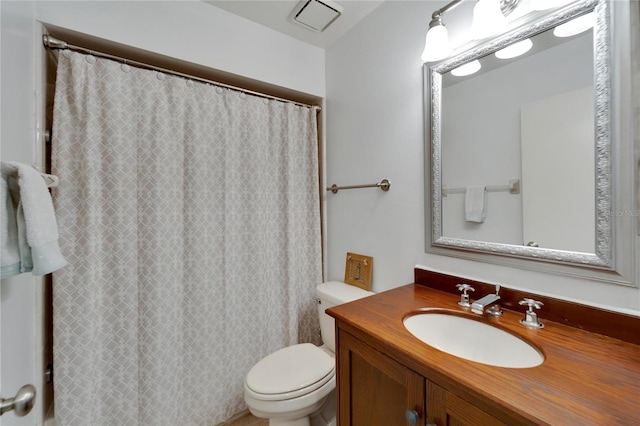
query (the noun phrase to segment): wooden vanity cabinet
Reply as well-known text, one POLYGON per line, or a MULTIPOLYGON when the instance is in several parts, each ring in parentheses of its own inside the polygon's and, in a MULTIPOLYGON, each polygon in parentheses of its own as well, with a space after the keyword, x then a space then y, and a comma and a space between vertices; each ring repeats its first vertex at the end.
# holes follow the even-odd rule
MULTIPOLYGON (((604 311, 545 297, 545 326, 542 330, 523 327, 519 322, 523 314, 508 309, 528 294, 502 289, 504 315, 498 318, 478 318, 483 322, 500 328, 528 342, 545 355, 545 362, 534 368, 501 368, 469 361, 446 353, 421 342, 404 327, 402 320, 410 313, 430 309, 460 312, 458 295, 427 286, 441 282, 440 276, 427 276, 425 284, 410 284, 327 309, 327 313, 336 320, 336 341, 338 426, 448 425, 479 426, 505 425, 512 426, 586 425, 595 426, 638 426, 640 422, 640 341, 637 336, 640 329, 640 317, 604 311), (604 325, 592 325, 601 319, 604 325), (563 312, 572 313, 566 318, 563 312)), ((485 295, 493 289, 489 285, 472 282, 485 295)), ((441 285, 453 287, 464 278, 452 278, 441 285)))
POLYGON ((337 389, 338 407, 337 414, 338 426, 405 426, 409 425, 466 426, 506 426, 505 424, 452 393, 446 390, 338 327, 337 366, 337 389))
POLYGON ((337 418, 339 426, 405 426, 409 424, 405 416, 406 410, 415 412, 417 425, 425 425, 425 381, 423 377, 344 331, 339 329, 337 353, 337 387, 338 407, 337 418))
POLYGON ((452 393, 442 388, 433 382, 427 381, 427 420, 428 424, 440 426, 508 426, 499 420, 452 393))

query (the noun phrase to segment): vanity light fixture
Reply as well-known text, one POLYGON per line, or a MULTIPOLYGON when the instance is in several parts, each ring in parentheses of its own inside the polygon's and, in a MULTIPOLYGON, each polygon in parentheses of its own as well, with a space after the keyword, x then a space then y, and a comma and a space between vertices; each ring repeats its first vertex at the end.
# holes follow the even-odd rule
POLYGON ((533 42, 529 38, 513 44, 495 52, 495 56, 500 59, 509 59, 517 57, 529 51, 533 47, 533 42))
POLYGON ((563 24, 556 27, 553 31, 554 36, 559 37, 570 37, 577 34, 581 33, 593 27, 595 18, 593 12, 592 12, 576 18, 563 24))
POLYGON ((481 69, 481 65, 478 60, 474 60, 458 67, 452 70, 451 69, 451 74, 455 76, 460 77, 467 76, 475 73, 481 69))
POLYGON ((426 35, 425 47, 421 57, 423 62, 428 62, 437 61, 445 58, 450 55, 452 50, 448 38, 448 31, 439 14, 437 16, 433 17, 426 35))
POLYGON ((471 38, 475 40, 480 40, 494 35, 504 30, 507 25, 507 20, 501 9, 500 0, 479 0, 473 10, 473 19, 470 31, 471 38))
POLYGON ((460 4, 464 0, 454 0, 443 7, 437 10, 432 13, 432 18, 429 24, 429 28, 426 35, 425 46, 421 58, 423 62, 429 62, 438 61, 445 58, 450 55, 452 50, 448 38, 448 31, 441 16, 446 12, 451 10, 460 4))
MULTIPOLYGON (((507 16, 520 5, 523 0, 479 0, 474 8, 471 30, 471 36, 475 39, 480 39, 488 37, 502 31, 507 25, 507 16)), ((448 32, 443 20, 443 15, 459 5, 464 0, 454 0, 443 7, 433 12, 432 16, 426 36, 424 49, 421 57, 423 62, 433 62, 441 60, 451 55, 452 49, 449 43, 448 32)))

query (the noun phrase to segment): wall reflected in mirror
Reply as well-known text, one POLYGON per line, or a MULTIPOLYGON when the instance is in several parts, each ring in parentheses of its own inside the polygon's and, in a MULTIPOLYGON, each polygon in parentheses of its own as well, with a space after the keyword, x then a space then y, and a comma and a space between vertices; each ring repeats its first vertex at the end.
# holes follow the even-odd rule
POLYGON ((493 52, 477 60, 481 68, 471 75, 454 76, 456 69, 442 74, 441 115, 442 237, 516 245, 526 245, 593 254, 596 250, 594 100, 594 38, 592 28, 568 37, 556 37, 551 29, 530 38, 531 46, 525 53, 514 58, 499 59, 493 52), (486 216, 482 222, 468 221, 465 190, 473 186, 486 186, 490 188, 483 201, 486 216), (508 183, 519 179, 520 193, 508 190, 508 183))

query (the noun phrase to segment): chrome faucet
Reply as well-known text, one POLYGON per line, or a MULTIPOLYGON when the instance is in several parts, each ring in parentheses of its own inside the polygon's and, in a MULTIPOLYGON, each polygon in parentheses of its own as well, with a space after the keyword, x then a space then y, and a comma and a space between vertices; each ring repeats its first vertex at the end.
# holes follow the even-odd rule
POLYGON ((496 290, 495 294, 489 294, 477 300, 471 304, 471 311, 477 314, 482 315, 486 312, 488 314, 494 316, 501 316, 503 313, 500 306, 499 302, 501 298, 499 294, 500 289, 500 285, 496 285, 496 290))

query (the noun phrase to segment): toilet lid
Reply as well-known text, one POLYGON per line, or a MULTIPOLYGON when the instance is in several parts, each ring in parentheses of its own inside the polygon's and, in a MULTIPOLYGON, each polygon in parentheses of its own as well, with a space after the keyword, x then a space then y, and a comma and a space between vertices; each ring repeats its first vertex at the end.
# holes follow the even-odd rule
POLYGON ((335 374, 335 359, 325 351, 310 343, 306 343, 283 348, 269 355, 257 363, 249 372, 246 378, 246 386, 252 391, 258 394, 275 396, 281 394, 286 394, 290 397, 310 392, 325 383, 335 374))

